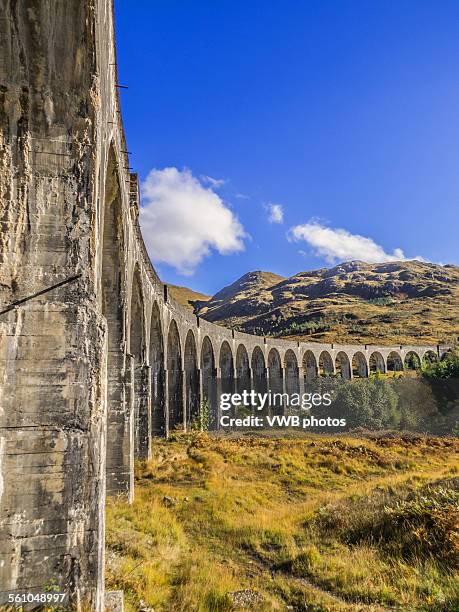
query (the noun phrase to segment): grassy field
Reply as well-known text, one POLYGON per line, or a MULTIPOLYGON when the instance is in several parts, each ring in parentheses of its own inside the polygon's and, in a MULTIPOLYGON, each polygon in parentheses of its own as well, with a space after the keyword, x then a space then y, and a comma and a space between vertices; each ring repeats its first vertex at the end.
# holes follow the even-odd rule
POLYGON ((458 439, 402 438, 359 439, 351 437, 322 437, 310 435, 291 439, 268 437, 217 438, 202 434, 178 434, 170 440, 155 439, 153 460, 138 465, 135 498, 132 506, 121 500, 109 500, 107 511, 107 588, 124 590, 128 610, 182 611, 271 610, 459 610, 459 443, 458 439))

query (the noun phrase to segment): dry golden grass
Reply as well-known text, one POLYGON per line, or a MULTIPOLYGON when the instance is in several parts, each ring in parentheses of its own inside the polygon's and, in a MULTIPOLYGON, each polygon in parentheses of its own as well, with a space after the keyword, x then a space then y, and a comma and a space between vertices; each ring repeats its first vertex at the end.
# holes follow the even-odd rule
MULTIPOLYGON (((124 500, 109 500, 107 511, 107 587, 125 590, 128 610, 139 610, 144 603, 158 611, 219 611, 235 609, 233 604, 247 596, 253 610, 312 610, 457 610, 459 606, 456 576, 434 558, 411 560, 387 555, 377 543, 364 540, 351 544, 342 539, 343 531, 323 530, 317 518, 330 510, 348 512, 361 506, 351 500, 362 500, 362 512, 371 512, 373 498, 405 496, 428 483, 458 474, 459 441, 455 439, 392 439, 368 440, 349 437, 330 438, 311 435, 289 439, 266 437, 224 438, 198 434, 181 434, 168 441, 155 439, 153 460, 138 465, 135 501, 130 507, 124 500)), ((349 524, 353 525, 363 518, 349 516, 349 524)))
POLYGON ((181 305, 192 311, 194 310, 193 301, 206 301, 210 299, 210 296, 200 293, 186 287, 173 285, 168 285, 169 292, 172 298, 174 299, 181 305))

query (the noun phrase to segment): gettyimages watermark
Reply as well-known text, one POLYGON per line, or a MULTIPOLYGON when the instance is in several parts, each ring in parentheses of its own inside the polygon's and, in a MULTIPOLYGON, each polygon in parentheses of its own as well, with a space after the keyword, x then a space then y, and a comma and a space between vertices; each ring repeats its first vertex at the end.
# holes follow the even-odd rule
POLYGON ((444 436, 459 436, 459 379, 430 379, 395 375, 391 377, 377 376, 347 380, 336 377, 317 378, 300 386, 297 381, 277 379, 263 380, 231 380, 217 379, 203 382, 201 400, 196 400, 190 411, 191 417, 195 419, 200 415, 200 406, 205 405, 207 429, 212 430, 232 431, 289 430, 306 430, 310 432, 334 434, 359 430, 378 432, 384 431, 413 432, 444 436))
POLYGON ((327 416, 318 417, 310 413, 312 408, 327 407, 331 406, 333 391, 329 392, 299 393, 259 392, 252 390, 244 390, 240 393, 221 393, 219 399, 220 416, 219 423, 221 428, 298 428, 305 429, 317 427, 346 427, 346 419, 327 416))

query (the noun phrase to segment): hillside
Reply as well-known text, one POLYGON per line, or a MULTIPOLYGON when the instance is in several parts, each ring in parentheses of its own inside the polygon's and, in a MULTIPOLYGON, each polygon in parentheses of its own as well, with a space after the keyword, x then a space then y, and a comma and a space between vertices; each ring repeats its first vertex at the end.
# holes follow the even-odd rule
POLYGON ((287 279, 267 272, 250 272, 206 301, 194 301, 195 312, 207 320, 249 333, 325 342, 398 344, 452 342, 459 336, 459 267, 451 265, 444 266, 416 261, 406 261, 376 264, 353 261, 332 267, 299 273, 287 279))
POLYGON ((211 298, 203 294, 195 291, 186 287, 173 285, 169 284, 168 287, 169 292, 172 298, 176 300, 181 305, 194 311, 194 302, 198 301, 201 303, 205 302, 211 298))
POLYGON ((457 515, 459 500, 458 457, 459 443, 456 438, 398 437, 362 438, 325 436, 216 438, 204 434, 174 435, 168 440, 154 439, 152 460, 138 464, 134 502, 130 504, 121 497, 107 500, 106 590, 124 590, 127 611, 152 610, 159 612, 255 610, 262 612, 282 611, 351 612, 394 610, 457 611, 459 603, 457 587, 458 551, 457 515))

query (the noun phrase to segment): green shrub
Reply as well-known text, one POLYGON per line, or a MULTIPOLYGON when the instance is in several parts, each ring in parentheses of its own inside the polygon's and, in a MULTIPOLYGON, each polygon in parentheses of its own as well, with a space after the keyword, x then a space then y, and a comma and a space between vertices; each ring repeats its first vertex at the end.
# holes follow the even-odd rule
POLYGON ((194 431, 208 431, 210 423, 210 408, 207 399, 204 399, 200 405, 199 414, 193 420, 191 424, 191 429, 194 431))

